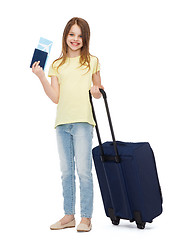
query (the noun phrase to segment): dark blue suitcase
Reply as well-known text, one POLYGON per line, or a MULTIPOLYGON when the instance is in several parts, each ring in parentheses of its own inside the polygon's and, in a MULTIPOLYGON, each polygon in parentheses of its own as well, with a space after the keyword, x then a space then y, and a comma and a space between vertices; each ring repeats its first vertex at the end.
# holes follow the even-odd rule
POLYGON ((142 142, 136 143, 115 141, 115 138, 110 115, 105 91, 101 89, 100 90, 104 99, 111 132, 113 141, 104 143, 102 144, 99 131, 91 96, 90 93, 90 98, 94 119, 96 123, 96 130, 99 142, 99 146, 92 149, 94 163, 102 197, 106 215, 109 217, 114 225, 118 225, 121 219, 126 219, 136 223, 139 229, 144 229, 146 222, 151 223, 155 217, 159 216, 162 212, 162 195, 158 177, 154 155, 149 143, 147 142, 142 142))

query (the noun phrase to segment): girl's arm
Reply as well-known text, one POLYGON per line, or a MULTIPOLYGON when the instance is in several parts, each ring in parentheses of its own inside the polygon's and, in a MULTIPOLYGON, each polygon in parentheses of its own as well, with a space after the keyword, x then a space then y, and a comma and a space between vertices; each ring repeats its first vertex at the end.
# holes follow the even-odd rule
POLYGON ((58 104, 60 91, 59 83, 58 82, 58 78, 56 76, 52 76, 51 79, 51 85, 46 78, 45 74, 42 68, 42 67, 39 66, 39 62, 35 62, 32 66, 32 72, 39 78, 41 82, 45 92, 48 97, 56 104, 58 104))
POLYGON ((92 79, 93 85, 90 91, 91 91, 92 96, 97 99, 99 99, 101 96, 101 92, 100 94, 99 88, 105 89, 104 88, 101 84, 101 82, 100 71, 99 71, 97 72, 96 73, 92 75, 92 79))

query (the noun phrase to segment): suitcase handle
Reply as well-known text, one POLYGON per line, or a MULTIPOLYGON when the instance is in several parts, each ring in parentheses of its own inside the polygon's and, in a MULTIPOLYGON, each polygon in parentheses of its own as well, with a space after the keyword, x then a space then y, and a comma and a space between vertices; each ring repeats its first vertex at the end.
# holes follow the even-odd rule
MULTIPOLYGON (((115 153, 115 157, 114 157, 116 162, 118 163, 120 162, 120 158, 118 153, 117 144, 116 142, 113 128, 110 114, 108 105, 106 92, 102 89, 100 87, 99 89, 103 97, 105 105, 108 118, 110 128, 113 141, 114 149, 115 153)), ((102 161, 106 161, 107 160, 107 156, 105 157, 103 148, 101 139, 99 130, 98 125, 94 108, 92 98, 91 92, 89 90, 90 101, 92 109, 93 117, 96 124, 96 131, 99 143, 100 150, 101 154, 101 157, 102 161)))

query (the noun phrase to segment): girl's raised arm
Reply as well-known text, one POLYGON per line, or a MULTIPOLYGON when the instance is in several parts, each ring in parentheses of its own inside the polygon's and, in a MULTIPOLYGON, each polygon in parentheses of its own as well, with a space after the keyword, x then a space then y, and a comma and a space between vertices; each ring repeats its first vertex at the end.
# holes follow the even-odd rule
POLYGON ((52 76, 51 79, 51 85, 48 81, 42 68, 42 67, 39 66, 39 62, 35 62, 32 66, 32 71, 40 80, 43 86, 45 92, 48 97, 56 104, 58 104, 60 92, 60 87, 58 82, 58 78, 56 76, 52 76))

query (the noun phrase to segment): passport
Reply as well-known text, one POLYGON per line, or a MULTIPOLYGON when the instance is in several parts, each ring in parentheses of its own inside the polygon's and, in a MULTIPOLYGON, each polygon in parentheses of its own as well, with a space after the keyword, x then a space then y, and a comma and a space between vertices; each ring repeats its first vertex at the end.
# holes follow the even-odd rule
POLYGON ((34 52, 30 66, 31 69, 33 64, 33 63, 39 61, 40 61, 40 64, 39 64, 43 69, 44 71, 46 61, 47 59, 48 53, 44 51, 40 50, 36 48, 34 51, 34 52))

